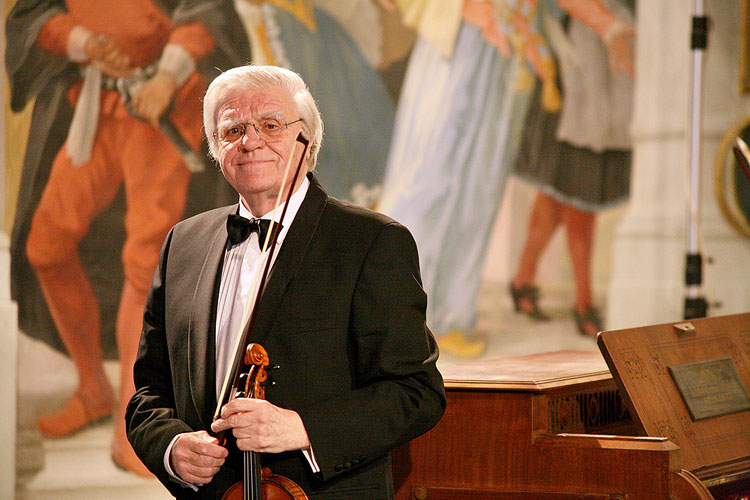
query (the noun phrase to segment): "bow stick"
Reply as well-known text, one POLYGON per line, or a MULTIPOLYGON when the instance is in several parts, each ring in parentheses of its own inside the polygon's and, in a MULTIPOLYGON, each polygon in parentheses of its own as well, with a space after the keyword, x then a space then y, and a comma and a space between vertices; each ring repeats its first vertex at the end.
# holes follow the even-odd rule
MULTIPOLYGON (((286 185, 294 149, 293 149, 287 161, 282 181, 271 217, 269 228, 260 254, 265 256, 263 270, 259 277, 260 266, 256 271, 253 282, 252 293, 245 306, 241 330, 241 334, 237 336, 234 352, 229 370, 226 373, 221 392, 214 415, 214 420, 220 418, 221 409, 237 392, 244 356, 250 333, 254 324, 255 316, 262 291, 272 263, 275 246, 276 239, 280 230, 280 224, 275 222, 275 213, 286 185)), ((280 219, 283 223, 288 206, 288 203, 294 191, 305 156, 309 142, 300 132, 296 138, 294 146, 298 142, 303 145, 302 154, 294 173, 292 181, 289 185, 280 219)))

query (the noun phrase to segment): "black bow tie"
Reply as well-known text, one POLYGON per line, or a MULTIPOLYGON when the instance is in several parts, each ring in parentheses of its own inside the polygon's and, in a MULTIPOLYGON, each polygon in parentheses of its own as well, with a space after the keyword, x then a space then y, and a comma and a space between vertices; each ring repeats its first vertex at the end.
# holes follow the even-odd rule
MULTIPOLYGON (((252 232, 257 231, 259 235, 259 247, 262 248, 268 232, 271 220, 265 219, 248 219, 236 214, 229 214, 227 221, 227 230, 230 242, 234 245, 244 242, 249 237, 252 232)), ((276 232, 280 231, 282 225, 278 224, 279 228, 276 232)), ((269 241, 269 245, 274 243, 269 241)))

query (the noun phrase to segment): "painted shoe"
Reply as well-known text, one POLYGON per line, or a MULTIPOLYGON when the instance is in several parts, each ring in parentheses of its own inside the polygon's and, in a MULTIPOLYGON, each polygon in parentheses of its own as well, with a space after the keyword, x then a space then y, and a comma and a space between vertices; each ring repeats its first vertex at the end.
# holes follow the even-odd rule
POLYGON ((600 315, 598 309, 592 306, 587 306, 586 310, 581 314, 577 309, 573 309, 573 313, 579 333, 584 336, 596 338, 598 332, 602 331, 602 320, 600 315))
POLYGON ((551 317, 539 309, 538 304, 539 289, 536 286, 526 285, 516 288, 511 281, 509 287, 510 293, 513 300, 515 312, 520 312, 537 321, 549 321, 551 317), (523 300, 532 307, 528 310, 523 307, 523 300))
POLYGON ((113 412, 113 403, 97 408, 87 408, 78 394, 75 394, 65 405, 62 409, 54 413, 42 416, 37 421, 38 428, 43 436, 52 438, 70 435, 83 429, 89 426, 100 422, 110 417, 113 412))
POLYGON ((474 339, 469 339, 461 332, 457 330, 452 330, 447 333, 437 338, 438 346, 442 352, 458 357, 468 359, 472 359, 477 358, 485 352, 486 348, 486 340, 482 338, 474 339))

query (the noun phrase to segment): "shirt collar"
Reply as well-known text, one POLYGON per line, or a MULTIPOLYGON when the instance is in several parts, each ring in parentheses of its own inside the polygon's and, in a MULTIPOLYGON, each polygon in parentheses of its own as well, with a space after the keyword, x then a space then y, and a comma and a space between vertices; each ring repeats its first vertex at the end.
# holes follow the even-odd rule
MULTIPOLYGON (((302 183, 295 193, 294 192, 289 200, 289 205, 282 224, 282 229, 277 239, 277 243, 281 243, 285 237, 286 233, 301 205, 309 188, 310 182, 306 175, 302 183)), ((282 212, 284 207, 284 202, 274 209, 265 214, 260 217, 262 219, 271 219, 277 222, 280 221, 282 212)), ((248 219, 253 219, 256 217, 245 207, 240 197, 239 208, 239 215, 248 219)))

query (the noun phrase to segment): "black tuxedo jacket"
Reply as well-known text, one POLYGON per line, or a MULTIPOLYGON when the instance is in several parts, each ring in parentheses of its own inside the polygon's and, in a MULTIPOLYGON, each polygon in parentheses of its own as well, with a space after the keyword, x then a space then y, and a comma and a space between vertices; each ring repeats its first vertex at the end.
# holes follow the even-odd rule
MULTIPOLYGON (((301 451, 262 455, 262 465, 297 482, 311 498, 340 499, 392 499, 389 450, 425 432, 437 423, 446 405, 442 381, 435 365, 437 354, 435 341, 425 324, 426 296, 421 286, 416 246, 407 229, 385 216, 329 198, 311 174, 311 186, 285 238, 260 301, 251 339, 262 344, 278 369, 271 372, 274 384, 266 387, 266 399, 276 405, 294 410, 301 415, 321 472, 313 474, 301 451)), ((165 241, 145 309, 143 331, 135 367, 136 392, 127 410, 128 436, 137 453, 151 471, 179 498, 220 498, 227 486, 240 479, 241 454, 229 443, 230 457, 213 481, 195 493, 170 479, 163 465, 164 452, 175 434, 209 428, 215 408, 215 315, 223 256, 227 240, 226 217, 237 210, 236 205, 204 213, 176 224, 165 241)))

